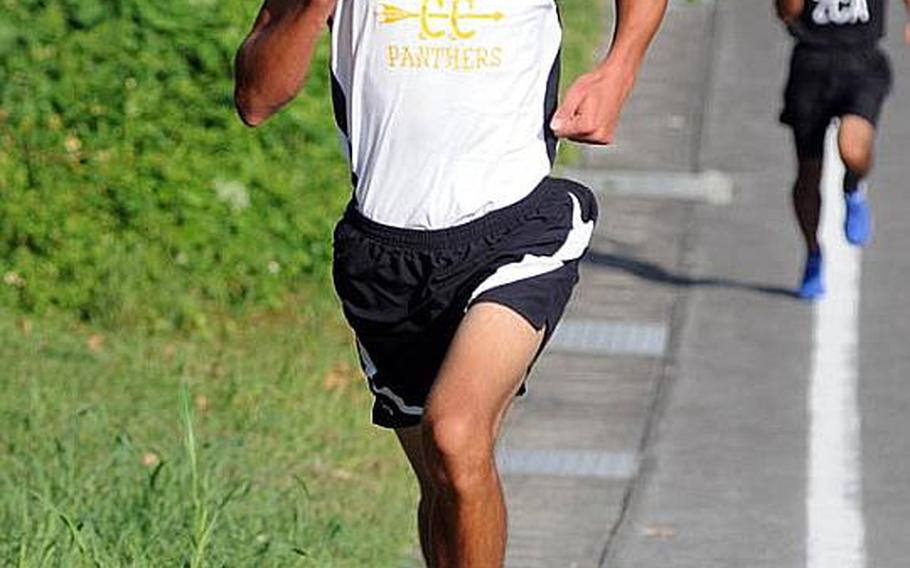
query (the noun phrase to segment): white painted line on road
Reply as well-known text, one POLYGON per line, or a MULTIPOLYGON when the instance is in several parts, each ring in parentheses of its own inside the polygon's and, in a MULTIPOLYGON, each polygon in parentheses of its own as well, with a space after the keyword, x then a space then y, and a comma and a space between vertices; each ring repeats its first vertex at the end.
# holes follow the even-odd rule
POLYGON ((558 324, 548 347, 553 351, 593 355, 623 355, 655 357, 663 356, 666 350, 669 332, 666 325, 661 323, 617 322, 590 320, 567 319, 558 324))
POLYGON ((862 512, 861 428, 857 397, 858 369, 858 318, 860 298, 861 255, 859 249, 848 246, 842 233, 844 209, 842 193, 843 166, 838 158, 834 136, 829 131, 822 188, 824 204, 821 233, 824 250, 828 294, 814 309, 814 347, 808 408, 810 418, 807 505, 807 568, 862 568, 866 565, 864 524, 862 512))
POLYGON ((734 186, 732 178, 728 175, 718 171, 710 170, 698 173, 680 172, 655 172, 581 169, 564 168, 558 171, 558 175, 577 181, 598 193, 611 194, 640 198, 669 199, 688 201, 704 202, 714 205, 727 205, 732 202, 734 195, 734 186))
POLYGON ((631 479, 635 474, 638 467, 637 453, 631 452, 616 452, 565 450, 536 450, 500 449, 497 453, 497 463, 500 473, 507 475, 534 475, 568 477, 590 477, 610 479, 631 479))
POLYGON ((702 6, 711 6, 716 2, 713 0, 703 0, 700 2, 693 2, 693 0, 670 0, 669 5, 669 9, 681 9, 697 7, 702 6))

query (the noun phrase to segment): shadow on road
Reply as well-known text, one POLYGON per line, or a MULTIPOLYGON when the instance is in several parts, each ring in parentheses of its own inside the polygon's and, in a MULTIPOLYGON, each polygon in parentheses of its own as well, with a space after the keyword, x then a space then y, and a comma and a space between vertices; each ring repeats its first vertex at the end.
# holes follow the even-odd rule
POLYGON ((795 298, 795 294, 793 290, 777 286, 750 282, 745 282, 727 278, 711 277, 694 277, 672 273, 653 263, 632 257, 591 250, 585 257, 584 262, 592 265, 622 270, 637 277, 654 282, 682 288, 705 287, 736 289, 778 297, 795 298))

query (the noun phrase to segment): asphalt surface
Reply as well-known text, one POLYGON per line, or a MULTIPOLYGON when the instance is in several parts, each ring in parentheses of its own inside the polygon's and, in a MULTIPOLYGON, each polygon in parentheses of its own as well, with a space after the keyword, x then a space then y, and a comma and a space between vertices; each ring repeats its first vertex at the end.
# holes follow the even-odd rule
MULTIPOLYGON (((809 489, 814 483, 808 467, 809 438, 813 417, 808 409, 818 307, 804 305, 781 293, 795 284, 803 257, 787 196, 795 167, 787 132, 775 123, 788 56, 788 39, 773 18, 770 2, 734 0, 718 4, 713 68, 702 132, 699 166, 725 172, 733 179, 737 194, 729 207, 697 207, 691 241, 692 271, 703 280, 737 282, 737 286, 691 286, 678 339, 677 363, 655 418, 657 425, 648 441, 635 491, 605 564, 613 568, 652 567, 809 567, 809 489)), ((907 149, 910 144, 910 49, 901 43, 903 16, 899 3, 892 3, 890 35, 886 45, 892 56, 897 81, 881 127, 878 167, 871 178, 877 230, 875 242, 862 254, 857 349, 856 373, 860 422, 858 472, 861 488, 843 488, 843 492, 857 491, 865 546, 863 558, 841 558, 831 562, 831 568, 862 566, 897 568, 910 565, 910 541, 907 526, 910 515, 910 378, 910 304, 905 293, 910 272, 910 239, 907 149)))
POLYGON ((531 379, 531 392, 512 411, 500 449, 509 506, 511 534, 507 567, 703 568, 762 567, 850 568, 910 566, 910 438, 910 305, 905 294, 910 276, 910 201, 907 158, 910 139, 910 48, 902 44, 903 9, 892 1, 888 48, 897 80, 882 123, 877 167, 871 179, 877 231, 875 241, 860 254, 844 253, 857 264, 845 273, 860 275, 855 286, 838 270, 832 270, 831 294, 824 305, 807 305, 793 296, 804 255, 788 198, 795 167, 788 131, 777 123, 791 42, 774 17, 771 0, 685 1, 674 1, 623 118, 615 147, 583 150, 582 168, 565 174, 586 182, 600 194, 602 218, 561 338, 547 351, 531 379))

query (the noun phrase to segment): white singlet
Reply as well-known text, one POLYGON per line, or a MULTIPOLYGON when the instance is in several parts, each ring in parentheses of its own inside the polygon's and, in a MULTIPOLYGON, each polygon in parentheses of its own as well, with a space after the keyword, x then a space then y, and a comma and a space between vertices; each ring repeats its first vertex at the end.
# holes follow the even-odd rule
POLYGON ((561 30, 555 0, 338 0, 332 24, 332 71, 336 121, 345 138, 354 179, 357 207, 364 216, 383 225, 418 230, 442 229, 462 224, 525 198, 550 171, 557 143, 546 124, 556 105, 561 30))

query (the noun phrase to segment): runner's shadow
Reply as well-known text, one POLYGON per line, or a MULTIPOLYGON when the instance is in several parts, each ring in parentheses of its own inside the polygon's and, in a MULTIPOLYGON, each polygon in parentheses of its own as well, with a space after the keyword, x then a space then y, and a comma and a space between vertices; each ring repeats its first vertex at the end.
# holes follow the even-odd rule
POLYGON ((706 277, 692 277, 672 273, 653 263, 638 259, 633 257, 595 251, 588 252, 583 261, 588 264, 621 270, 640 278, 662 284, 683 288, 706 287, 736 289, 779 297, 796 298, 793 290, 777 286, 746 282, 726 278, 706 277))

